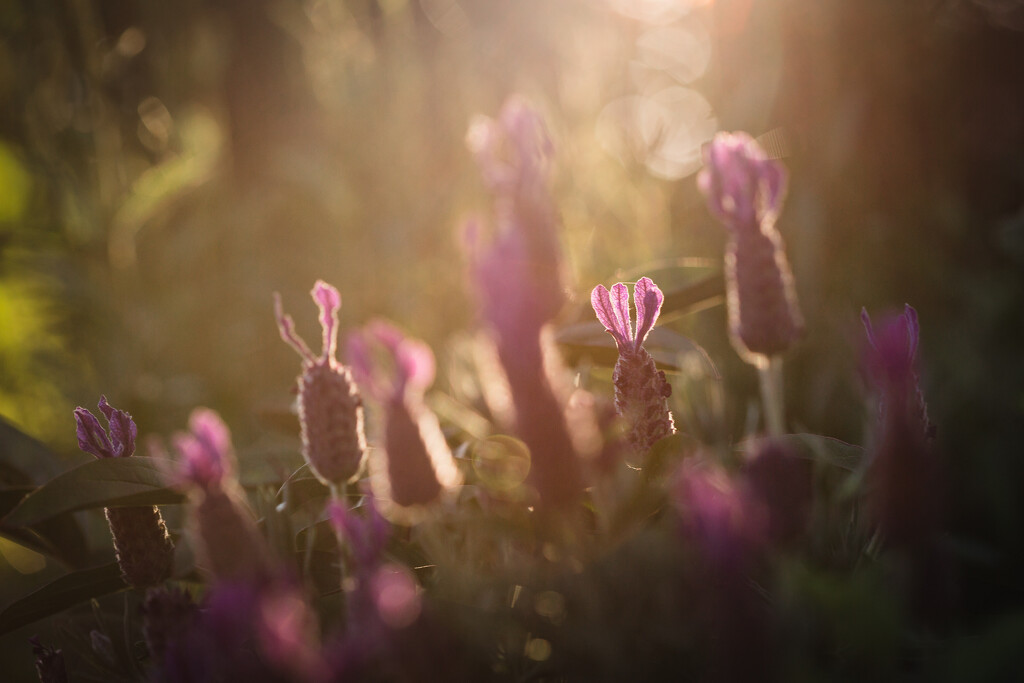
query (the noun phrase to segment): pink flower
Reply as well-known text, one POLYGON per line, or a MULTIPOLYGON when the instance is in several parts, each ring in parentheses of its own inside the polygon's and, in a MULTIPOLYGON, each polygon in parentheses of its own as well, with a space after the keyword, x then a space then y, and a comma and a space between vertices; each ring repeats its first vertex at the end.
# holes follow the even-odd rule
POLYGON ((598 319, 615 340, 620 355, 613 373, 616 409, 630 426, 630 446, 637 453, 644 453, 658 440, 675 432, 674 422, 666 402, 672 392, 664 373, 657 370, 654 360, 644 348, 643 344, 658 318, 664 297, 659 288, 648 278, 644 277, 635 284, 633 300, 636 310, 636 325, 634 330, 629 307, 629 293, 625 284, 619 283, 613 286, 610 292, 602 284, 595 287, 591 295, 591 302, 598 319))
POLYGON ((109 434, 103 429, 98 420, 89 410, 80 406, 75 409, 76 429, 80 449, 98 458, 129 457, 134 453, 138 427, 127 412, 111 408, 104 395, 100 397, 98 408, 109 424, 109 434))
POLYGON ((352 480, 359 474, 366 452, 362 402, 348 369, 336 361, 338 311, 342 303, 337 289, 319 279, 310 293, 319 308, 323 337, 321 353, 316 357, 295 331, 291 317, 283 313, 280 297, 275 294, 275 309, 280 335, 303 357, 303 371, 298 380, 299 390, 298 407, 304 458, 315 475, 328 486, 352 480))

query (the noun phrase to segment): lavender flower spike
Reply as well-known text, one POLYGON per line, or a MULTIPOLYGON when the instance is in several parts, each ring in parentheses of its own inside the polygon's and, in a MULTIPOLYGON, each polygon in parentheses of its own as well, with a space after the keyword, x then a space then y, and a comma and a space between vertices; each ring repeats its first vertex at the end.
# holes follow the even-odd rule
POLYGON ((635 284, 633 299, 636 310, 635 332, 630 314, 628 289, 624 283, 615 284, 610 291, 602 285, 595 287, 591 295, 591 302, 598 319, 615 340, 619 353, 613 376, 616 410, 630 426, 629 444, 635 453, 644 453, 658 440, 675 432, 674 422, 667 405, 671 390, 663 372, 657 370, 654 360, 642 346, 658 317, 665 296, 650 278, 644 277, 635 284))
POLYGON ((438 500, 442 493, 460 483, 461 477, 435 415, 424 405, 423 394, 434 378, 435 368, 433 354, 425 344, 405 337, 398 329, 382 321, 374 321, 360 334, 352 335, 348 345, 348 352, 353 371, 360 386, 384 406, 384 451, 386 462, 386 476, 378 476, 372 467, 375 488, 388 500, 401 508, 426 505, 438 500), (387 373, 374 361, 370 346, 378 346, 393 362, 393 372, 387 373))
MULTIPOLYGON (((154 506, 105 507, 106 515, 122 576, 129 585, 140 588, 154 586, 169 578, 172 569, 174 546, 158 507, 154 506)), ((80 449, 100 459, 126 457, 134 455, 138 427, 128 413, 111 407, 102 395, 97 406, 109 424, 109 434, 104 430, 95 416, 82 406, 75 409, 76 430, 80 449)))
POLYGON ((781 354, 803 335, 804 325, 796 298, 793 280, 781 236, 775 228, 775 221, 781 208, 786 188, 786 171, 782 165, 768 158, 757 142, 745 133, 718 133, 705 151, 705 167, 698 176, 698 186, 706 196, 709 210, 729 231, 730 239, 725 256, 725 269, 731 338, 734 345, 745 360, 762 366, 761 358, 781 354))
POLYGON ((205 408, 195 409, 189 419, 189 432, 175 435, 174 444, 179 454, 178 470, 174 478, 178 487, 189 491, 191 500, 190 523, 199 564, 211 572, 219 580, 259 580, 273 574, 267 546, 255 523, 235 474, 235 459, 229 430, 216 412, 205 408))
POLYGON ((338 318, 337 313, 341 305, 341 297, 336 289, 322 280, 317 280, 311 294, 319 309, 323 337, 321 354, 317 357, 295 332, 291 317, 283 313, 280 297, 275 294, 275 312, 281 337, 303 357, 303 370, 298 380, 299 388, 298 406, 304 457, 315 475, 328 486, 348 481, 358 474, 366 453, 362 402, 348 369, 336 360, 338 318))

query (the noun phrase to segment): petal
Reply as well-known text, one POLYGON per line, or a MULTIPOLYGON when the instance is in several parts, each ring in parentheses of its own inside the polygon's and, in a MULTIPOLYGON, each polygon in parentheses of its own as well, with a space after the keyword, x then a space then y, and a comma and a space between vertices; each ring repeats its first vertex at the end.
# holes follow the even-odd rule
POLYGON ((609 291, 602 285, 598 285, 591 292, 591 304, 599 321, 613 337, 620 352, 629 347, 630 343, 628 332, 624 335, 619 325, 615 311, 611 301, 609 291))
POLYGON ((134 454, 137 434, 137 427, 130 415, 126 412, 112 408, 107 402, 105 396, 101 396, 98 407, 109 423, 110 436, 114 447, 114 454, 118 457, 128 457, 134 454))
POLYGON ((636 310, 636 336, 634 342, 634 348, 638 350, 643 343, 659 316, 664 297, 661 291, 650 278, 644 277, 636 283, 634 291, 634 302, 636 310))
POLYGON ((381 400, 384 396, 385 390, 376 376, 374 365, 371 356, 371 352, 368 340, 364 332, 354 332, 348 336, 346 348, 346 356, 349 368, 358 386, 361 391, 377 400, 381 400))
POLYGON ((399 345, 396 357, 400 370, 408 384, 421 392, 433 383, 436 368, 434 356, 429 346, 417 340, 406 339, 399 345))
POLYGON ((877 345, 871 320, 865 306, 862 309, 860 317, 870 346, 877 349, 877 345))
POLYGON ((762 211, 778 214, 787 188, 787 171, 782 164, 773 160, 766 160, 760 164, 759 172, 764 194, 762 198, 763 204, 762 211))
POLYGON ((323 332, 323 342, 321 359, 333 358, 336 352, 337 336, 338 311, 341 306, 341 298, 337 289, 322 280, 317 280, 311 293, 320 310, 320 322, 323 332))
POLYGON ((274 302, 275 315, 280 335, 284 341, 294 348, 307 362, 315 362, 315 357, 302 338, 295 333, 293 319, 288 315, 284 314, 280 295, 276 291, 273 296, 274 302))
POLYGON ((115 452, 108 437, 96 417, 83 407, 77 407, 74 411, 76 422, 76 430, 79 447, 82 451, 93 455, 98 458, 115 457, 115 452))

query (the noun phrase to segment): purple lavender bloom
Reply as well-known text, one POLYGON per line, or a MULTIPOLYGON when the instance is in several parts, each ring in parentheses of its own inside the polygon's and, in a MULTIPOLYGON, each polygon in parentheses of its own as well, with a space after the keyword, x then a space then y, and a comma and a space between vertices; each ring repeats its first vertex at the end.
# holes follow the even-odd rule
POLYGON ((177 487, 190 491, 192 502, 190 520, 199 564, 221 580, 253 580, 272 575, 274 571, 266 542, 257 527, 237 479, 234 453, 229 429, 216 412, 206 408, 197 408, 189 418, 189 432, 175 434, 174 445, 179 454, 177 469, 170 477, 177 487))
POLYGON ((919 339, 919 327, 916 311, 907 304, 902 315, 889 318, 875 329, 866 311, 862 312, 868 343, 864 359, 866 373, 879 395, 879 417, 867 472, 869 509, 890 543, 901 546, 913 546, 926 541, 938 525, 942 479, 938 462, 930 448, 934 429, 928 418, 926 405, 919 384, 916 364, 919 339))
MULTIPOLYGON (((138 588, 154 586, 169 578, 172 571, 174 546, 158 507, 154 506, 105 507, 105 512, 122 576, 129 585, 138 588)), ((97 406, 109 424, 109 436, 95 416, 82 406, 75 409, 76 428, 80 449, 100 459, 107 458, 130 457, 134 454, 138 428, 128 413, 111 407, 102 395, 97 406)))
POLYGON ((908 401, 915 411, 915 419, 919 420, 923 431, 930 439, 934 433, 934 426, 929 422, 925 400, 919 385, 917 366, 917 354, 920 334, 917 311, 907 303, 901 315, 887 317, 876 331, 866 310, 862 309, 861 316, 868 342, 864 360, 864 366, 869 379, 880 394, 880 419, 884 414, 886 403, 897 402, 901 404, 908 401))
POLYGON ((813 497, 812 482, 812 469, 810 461, 801 458, 783 442, 771 439, 761 439, 755 445, 742 470, 742 482, 752 522, 766 541, 785 545, 799 538, 806 530, 809 522, 813 497))
MULTIPOLYGON (((353 373, 360 387, 384 406, 383 451, 386 461, 386 476, 377 476, 376 466, 371 468, 373 483, 383 499, 403 508, 427 505, 438 500, 444 492, 460 483, 461 477, 436 417, 426 406, 423 399, 425 390, 433 382, 435 371, 434 357, 429 347, 419 341, 407 338, 395 327, 382 321, 375 321, 349 339, 348 354, 353 373)), ((386 514, 401 513, 396 509, 389 509, 386 514)))
POLYGON ((215 411, 207 408, 197 408, 191 414, 189 420, 189 431, 176 434, 173 439, 174 445, 179 454, 176 474, 174 476, 177 485, 184 488, 197 487, 205 491, 210 491, 221 487, 223 483, 234 479, 236 466, 229 428, 215 411))
POLYGON ((539 116, 519 98, 511 98, 496 121, 480 118, 472 126, 467 141, 478 161, 485 181, 494 195, 493 209, 496 235, 491 245, 482 244, 477 222, 468 224, 465 234, 472 284, 479 301, 481 318, 493 329, 498 355, 507 376, 515 410, 515 431, 529 449, 531 460, 529 482, 538 494, 540 507, 561 507, 579 498, 583 490, 580 462, 567 428, 562 406, 553 391, 544 368, 545 359, 540 339, 543 327, 557 316, 565 300, 561 279, 561 258, 557 234, 558 221, 554 205, 546 186, 548 163, 553 148, 539 116))
POLYGON ((636 311, 636 328, 634 332, 629 305, 629 293, 625 284, 617 283, 610 291, 602 285, 595 287, 591 295, 592 306, 599 320, 615 341, 620 354, 613 373, 616 410, 630 425, 630 447, 637 453, 645 453, 656 441, 675 432, 674 421, 666 403, 672 391, 663 371, 658 371, 652 357, 642 346, 658 317, 665 296, 649 278, 644 277, 636 283, 633 298, 636 311))
POLYGON ((705 167, 698 176, 698 186, 707 198, 709 210, 730 232, 730 241, 724 258, 731 337, 740 355, 750 362, 758 364, 760 356, 773 356, 783 352, 804 334, 804 322, 797 302, 793 280, 782 239, 775 226, 786 190, 786 171, 782 165, 768 158, 759 145, 746 133, 719 133, 704 150, 705 167))
POLYGON ((299 378, 299 417, 304 456, 311 470, 324 484, 331 485, 349 481, 359 473, 366 453, 362 402, 348 369, 336 360, 338 313, 342 299, 336 289, 319 279, 310 293, 320 309, 320 321, 323 335, 321 355, 316 356, 295 332, 291 317, 283 313, 280 297, 275 294, 275 312, 280 333, 283 339, 303 357, 303 371, 299 378))
POLYGON ((137 434, 137 426, 127 412, 111 408, 104 395, 100 397, 98 408, 109 424, 109 436, 92 413, 80 405, 74 411, 77 427, 76 431, 80 449, 98 458, 129 457, 134 453, 137 434))

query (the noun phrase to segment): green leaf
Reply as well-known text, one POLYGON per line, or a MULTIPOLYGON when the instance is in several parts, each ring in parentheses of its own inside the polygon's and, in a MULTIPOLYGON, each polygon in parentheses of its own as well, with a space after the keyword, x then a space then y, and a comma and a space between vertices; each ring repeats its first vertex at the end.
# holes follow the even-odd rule
POLYGON ((160 465, 153 459, 146 457, 131 457, 96 460, 86 463, 54 478, 24 498, 18 506, 2 520, 6 526, 29 526, 67 512, 100 507, 155 505, 181 503, 182 495, 167 488, 160 465))
MULTIPOLYGON (((831 465, 853 473, 859 466, 863 458, 864 451, 862 447, 850 444, 834 438, 813 434, 801 433, 778 436, 773 439, 789 446, 801 457, 831 465)), ((748 448, 755 442, 748 441, 741 444, 742 450, 748 448)))
POLYGON ((67 459, 59 456, 45 445, 22 431, 0 416, 0 481, 13 485, 38 484, 58 475, 66 467, 67 459))
POLYGON ((27 596, 14 602, 0 613, 0 635, 34 622, 54 615, 85 601, 120 591, 128 588, 120 576, 120 570, 116 562, 97 567, 74 572, 59 578, 27 596))
MULTIPOLYGON (((570 365, 574 365, 584 358, 589 358, 594 364, 609 367, 614 366, 618 357, 618 352, 613 339, 599 322, 595 321, 570 325, 559 330, 556 336, 556 340, 563 350, 566 362, 570 365)), ((689 338, 665 327, 657 327, 651 330, 644 347, 654 359, 659 368, 670 371, 679 371, 688 358, 697 358, 709 375, 716 378, 720 376, 717 369, 704 349, 689 338)))

